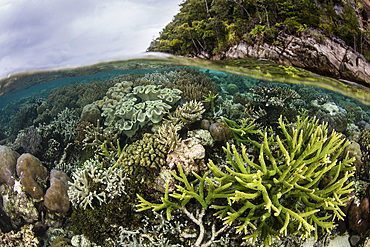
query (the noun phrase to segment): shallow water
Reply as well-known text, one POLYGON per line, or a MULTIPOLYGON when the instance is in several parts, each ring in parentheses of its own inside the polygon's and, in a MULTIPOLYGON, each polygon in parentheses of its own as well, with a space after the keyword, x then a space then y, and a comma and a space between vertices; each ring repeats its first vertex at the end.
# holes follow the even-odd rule
MULTIPOLYGON (((184 176, 195 181, 195 192, 200 193, 194 172, 202 176, 207 172, 210 177, 204 189, 208 195, 211 181, 217 186, 222 183, 209 165, 210 159, 222 172, 226 165, 235 172, 239 170, 232 165, 242 151, 241 146, 245 144, 247 156, 262 167, 261 154, 270 168, 275 163, 289 165, 300 159, 295 156, 301 148, 293 149, 283 130, 284 125, 295 141, 300 137, 292 135, 302 119, 308 118, 306 124, 325 124, 323 139, 314 141, 323 146, 330 135, 337 135, 344 141, 317 161, 316 176, 323 176, 317 169, 330 163, 345 164, 345 155, 336 156, 337 151, 357 159, 335 175, 331 167, 312 189, 322 190, 332 183, 330 179, 348 178, 346 184, 353 181, 357 202, 367 198, 365 191, 369 180, 370 124, 370 92, 368 88, 349 82, 335 80, 292 67, 278 66, 266 61, 244 60, 214 62, 174 57, 160 58, 153 57, 123 61, 116 61, 71 69, 25 73, 11 76, 0 81, 0 158, 4 168, 0 169, 4 216, 0 226, 3 233, 19 230, 21 226, 33 226, 37 240, 45 245, 62 241, 71 244, 70 238, 83 235, 97 244, 111 246, 190 246, 196 243, 211 243, 215 246, 228 246, 248 243, 241 238, 253 234, 253 227, 240 234, 221 220, 214 216, 215 210, 210 205, 228 205, 220 199, 200 205, 197 198, 184 203, 183 198, 176 201, 176 185, 183 187, 184 177, 174 179, 170 172, 181 174, 179 163, 185 171, 184 176), (160 204, 168 182, 172 200, 180 209, 174 210, 172 220, 168 222, 163 215, 152 214, 150 210, 136 213, 140 201, 136 193, 149 201, 160 204), (227 143, 236 147, 235 152, 226 156, 227 143), (23 192, 10 191, 19 183, 23 186, 23 192), (22 158, 26 160, 26 172, 19 168, 22 158), (270 146, 269 150, 259 151, 263 142, 270 146), (51 175, 52 170, 62 171, 64 175, 51 175), (343 151, 345 140, 352 144, 343 151), (282 139, 281 146, 275 138, 278 134, 282 139), (212 233, 212 224, 221 232, 212 233), (273 163, 268 152, 277 159, 273 163), (290 153, 287 157, 282 144, 290 153), (335 159, 323 162, 327 157, 335 159)), ((365 227, 356 225, 344 217, 343 227, 352 235, 360 235, 362 243, 368 234, 365 227)), ((288 236, 271 244, 302 244, 302 239, 293 237, 297 225, 290 222, 288 236)), ((297 199, 287 197, 279 202, 286 207, 295 204, 295 210, 314 210, 297 199)), ((275 230, 282 227, 279 216, 273 217, 266 210, 267 223, 275 230)), ((277 182, 261 168, 271 197, 277 182)), ((229 213, 239 211, 244 202, 230 196, 234 207, 229 213)), ((249 174, 258 171, 243 155, 243 163, 249 174)), ((257 242, 263 243, 268 235, 267 232, 258 234, 257 242)), ((246 212, 232 223, 236 226, 248 216, 246 212)), ((260 216, 251 219, 253 224, 263 226, 260 216)), ((309 179, 302 176, 301 186, 306 185, 309 179)), ((253 198, 252 203, 261 203, 262 197, 253 198)), ((190 195, 178 190, 179 198, 190 195)), ((344 229, 333 228, 332 236, 344 229)), ((311 155, 306 157, 306 163, 315 158, 311 155)), ((231 193, 233 187, 241 189, 234 183, 227 193, 231 193)), ((312 144, 301 144, 308 150, 312 144)), ((332 190, 340 196, 342 190, 332 190)), ((291 222, 298 221, 291 215, 291 222)), ((319 232, 320 240, 325 235, 319 232)), ((328 210, 323 205, 320 210, 328 210)))

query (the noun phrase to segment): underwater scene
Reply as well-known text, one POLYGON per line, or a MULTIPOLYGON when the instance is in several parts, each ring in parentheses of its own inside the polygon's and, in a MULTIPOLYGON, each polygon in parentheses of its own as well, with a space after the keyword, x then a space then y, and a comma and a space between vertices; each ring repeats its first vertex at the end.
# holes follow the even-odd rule
POLYGON ((18 74, 0 81, 0 246, 292 246, 364 246, 370 233, 370 92, 368 88, 348 82, 334 80, 288 66, 277 66, 265 61, 241 62, 234 61, 230 64, 203 64, 194 60, 141 59, 99 64, 85 67, 18 74))

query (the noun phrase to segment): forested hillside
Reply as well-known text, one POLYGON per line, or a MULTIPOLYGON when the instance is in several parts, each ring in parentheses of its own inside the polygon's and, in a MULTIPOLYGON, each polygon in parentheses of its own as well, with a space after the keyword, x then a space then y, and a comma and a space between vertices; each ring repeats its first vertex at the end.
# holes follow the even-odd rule
POLYGON ((163 30, 158 38, 152 42, 148 50, 164 52, 179 55, 197 55, 203 53, 214 55, 227 50, 232 46, 240 42, 257 43, 265 42, 280 45, 276 38, 280 31, 299 36, 311 28, 322 30, 318 35, 326 36, 331 38, 338 37, 355 50, 363 54, 369 62, 370 56, 370 30, 368 25, 369 19, 369 10, 370 0, 364 0, 285 0, 186 0, 181 5, 181 10, 163 30))

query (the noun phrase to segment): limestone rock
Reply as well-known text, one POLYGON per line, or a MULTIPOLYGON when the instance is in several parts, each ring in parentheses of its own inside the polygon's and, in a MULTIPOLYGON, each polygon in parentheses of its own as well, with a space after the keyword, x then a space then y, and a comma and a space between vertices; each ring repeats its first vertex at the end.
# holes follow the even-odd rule
MULTIPOLYGON (((284 33, 280 33, 277 38, 281 45, 269 44, 265 43, 259 44, 254 44, 240 43, 230 48, 224 55, 225 58, 243 58, 247 57, 254 58, 267 59, 275 62, 279 64, 297 66, 321 74, 354 81, 363 82, 370 84, 370 65, 362 55, 348 46, 341 40, 335 38, 331 39, 326 37, 317 30, 312 29, 300 36, 289 35, 284 33)), ((220 58, 220 56, 212 58, 215 59, 220 58)))

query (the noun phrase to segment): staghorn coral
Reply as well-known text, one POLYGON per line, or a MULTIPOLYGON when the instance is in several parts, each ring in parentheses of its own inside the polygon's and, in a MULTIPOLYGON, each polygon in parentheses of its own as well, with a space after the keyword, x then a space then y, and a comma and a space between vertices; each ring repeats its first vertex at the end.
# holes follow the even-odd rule
POLYGON ((118 162, 121 166, 121 168, 128 177, 138 182, 146 182, 148 183, 153 181, 155 176, 159 173, 160 168, 165 164, 165 159, 167 152, 166 147, 158 141, 158 134, 153 134, 145 133, 141 139, 129 145, 121 155, 118 162))
POLYGON ((100 165, 97 161, 89 160, 84 163, 83 168, 77 168, 76 171, 72 174, 73 182, 68 182, 69 185, 68 194, 69 199, 73 206, 85 209, 88 207, 94 209, 94 206, 101 205, 104 203, 109 203, 113 199, 120 196, 125 193, 125 182, 127 179, 122 169, 104 169, 100 168, 100 165))
POLYGON ((231 224, 237 222, 237 232, 247 233, 248 227, 254 228, 254 232, 245 238, 251 238, 255 241, 259 235, 266 246, 272 242, 271 237, 296 231, 306 238, 314 231, 316 238, 319 228, 329 233, 334 226, 334 219, 343 219, 344 214, 340 208, 349 199, 345 196, 352 191, 352 182, 348 183, 348 178, 353 176, 355 168, 351 165, 355 159, 349 159, 347 155, 340 162, 338 158, 348 144, 343 135, 333 132, 329 135, 326 124, 319 125, 315 118, 302 120, 297 116, 297 127, 288 130, 280 116, 279 125, 284 135, 285 139, 276 138, 281 153, 283 157, 279 158, 269 149, 267 132, 265 132, 263 143, 260 147, 260 154, 257 162, 252 161, 247 157, 245 148, 242 144, 242 154, 238 154, 235 147, 227 146, 228 163, 232 165, 234 170, 229 168, 226 173, 222 172, 211 162, 209 166, 215 176, 222 181, 221 185, 231 183, 236 190, 235 195, 231 196, 232 206, 215 206, 219 210, 217 215, 224 219, 224 224, 231 224), (322 210, 327 213, 324 217, 320 212, 322 210), (330 178, 328 182, 323 181, 325 177, 330 178), (302 209, 297 211, 297 207, 302 209))
POLYGON ((243 143, 252 142, 252 141, 248 135, 261 133, 261 131, 257 128, 259 127, 255 124, 255 120, 249 119, 241 119, 240 121, 241 125, 232 120, 228 119, 224 117, 222 120, 228 127, 232 134, 232 135, 237 142, 239 145, 239 143, 243 143))
POLYGON ((278 122, 285 139, 276 136, 276 141, 279 147, 279 153, 270 150, 267 131, 263 134, 264 140, 262 144, 256 144, 260 151, 258 160, 253 161, 248 158, 245 146, 241 145, 241 154, 237 152, 235 145, 223 149, 227 152, 227 161, 232 167, 227 166, 225 171, 220 170, 211 160, 208 166, 215 180, 212 180, 207 171, 202 177, 193 172, 196 179, 190 183, 179 164, 180 175, 172 174, 181 184, 176 186, 176 191, 169 193, 168 184, 164 196, 159 204, 148 202, 142 197, 138 195, 140 202, 138 211, 150 209, 157 211, 165 209, 168 218, 171 218, 171 209, 180 209, 200 228, 197 240, 192 246, 199 246, 204 242, 205 226, 202 221, 207 209, 211 206, 218 211, 214 215, 224 221, 223 227, 218 231, 212 231, 212 239, 218 236, 223 230, 232 225, 236 226, 236 233, 243 234, 245 239, 253 239, 253 244, 259 236, 265 247, 272 243, 272 237, 294 233, 306 238, 314 232, 316 239, 319 230, 329 232, 333 228, 335 218, 343 219, 344 214, 340 208, 349 199, 346 195, 353 190, 352 183, 347 181, 354 173, 353 160, 345 156, 342 160, 338 160, 344 149, 348 144, 343 136, 334 131, 329 135, 325 124, 319 125, 315 118, 301 120, 298 116, 296 128, 288 129, 280 116, 278 122), (201 206, 201 211, 195 216, 187 210, 187 204, 194 198, 201 206), (216 198, 224 200, 220 205, 216 198))

